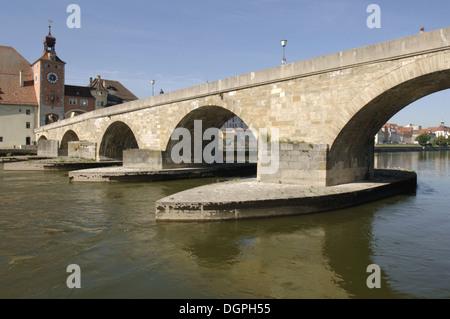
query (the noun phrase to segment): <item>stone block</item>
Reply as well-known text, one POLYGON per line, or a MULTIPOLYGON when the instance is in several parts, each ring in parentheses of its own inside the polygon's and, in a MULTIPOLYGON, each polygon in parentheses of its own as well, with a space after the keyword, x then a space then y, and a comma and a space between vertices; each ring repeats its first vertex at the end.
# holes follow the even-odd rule
POLYGON ((72 142, 68 142, 68 156, 71 157, 83 158, 87 159, 91 159, 95 160, 96 158, 96 145, 98 145, 94 142, 84 141, 76 141, 72 142))
POLYGON ((158 151, 143 149, 132 149, 130 150, 123 150, 123 167, 136 167, 154 169, 163 169, 162 151, 158 151))
POLYGON ((39 156, 50 157, 58 157, 59 145, 59 141, 55 140, 40 140, 38 143, 37 151, 37 155, 39 156))

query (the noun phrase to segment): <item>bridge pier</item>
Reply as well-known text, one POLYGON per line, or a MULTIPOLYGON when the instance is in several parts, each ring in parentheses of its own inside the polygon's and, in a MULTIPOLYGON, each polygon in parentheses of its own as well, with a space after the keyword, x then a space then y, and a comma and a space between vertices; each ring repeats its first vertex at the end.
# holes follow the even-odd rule
POLYGON ((67 155, 70 157, 81 158, 93 160, 96 160, 96 155, 97 143, 88 141, 74 141, 72 142, 68 142, 68 146, 67 155))
POLYGON ((58 157, 59 153, 59 141, 55 140, 42 140, 44 139, 38 141, 37 154, 38 156, 49 157, 58 157))
POLYGON ((334 147, 328 152, 327 165, 327 181, 326 186, 331 186, 363 180, 373 177, 374 171, 374 140, 372 137, 369 141, 363 144, 352 143, 350 142, 345 145, 340 144, 338 147, 334 147))
MULTIPOLYGON (((287 142, 280 142, 279 147, 278 156, 271 156, 272 160, 268 163, 264 163, 264 154, 260 154, 258 158, 258 173, 257 177, 259 181, 264 182, 287 184, 295 184, 313 186, 326 186, 327 170, 326 172, 327 164, 328 144, 318 144, 287 142)), ((273 145, 270 150, 272 154, 275 150, 273 145)))
POLYGON ((123 167, 144 167, 149 169, 162 170, 163 168, 163 151, 158 151, 146 149, 133 149, 129 150, 123 150, 123 167))

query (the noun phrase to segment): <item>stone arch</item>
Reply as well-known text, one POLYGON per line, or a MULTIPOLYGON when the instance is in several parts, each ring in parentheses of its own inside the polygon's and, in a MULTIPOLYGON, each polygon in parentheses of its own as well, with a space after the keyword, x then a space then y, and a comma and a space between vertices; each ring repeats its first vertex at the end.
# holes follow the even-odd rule
POLYGON ((448 60, 442 64, 432 58, 430 62, 426 58, 400 68, 394 72, 390 73, 379 79, 363 90, 348 103, 344 110, 351 115, 346 119, 346 123, 338 133, 329 150, 327 162, 327 185, 334 185, 364 179, 370 176, 373 170, 373 158, 374 136, 379 130, 391 117, 414 101, 433 93, 450 88, 450 66, 448 60))
POLYGON ((66 131, 61 140, 59 148, 59 155, 62 156, 68 156, 68 143, 71 142, 75 141, 79 141, 78 135, 72 130, 67 130, 69 131, 66 131))
POLYGON ((71 110, 65 113, 64 116, 66 119, 69 118, 80 115, 88 112, 85 110, 78 109, 74 109, 72 110, 71 110))
POLYGON ((59 115, 55 113, 47 113, 49 114, 45 114, 45 125, 53 123, 58 121, 59 119, 59 115))
POLYGON ((45 135, 41 135, 38 140, 38 142, 43 140, 47 140, 47 137, 45 135))
POLYGON ((105 160, 109 159, 122 160, 123 158, 123 151, 127 149, 139 149, 138 143, 134 134, 130 127, 122 121, 116 121, 108 126, 103 135, 99 150, 99 154, 100 160, 105 160))
MULTIPOLYGON (((202 151, 206 145, 210 144, 212 140, 203 140, 203 135, 206 130, 210 128, 215 128, 219 130, 227 121, 236 116, 240 118, 237 114, 225 107, 214 105, 208 105, 196 108, 185 115, 181 119, 173 129, 170 135, 167 137, 165 151, 163 154, 164 167, 197 166, 202 166, 207 165, 203 159, 200 163, 198 157, 196 160, 194 150, 195 144, 194 140, 197 133, 201 131, 202 151), (172 135, 179 127, 189 131, 191 142, 191 160, 187 163, 182 164, 173 162, 171 156, 172 148, 181 141, 182 143, 182 138, 178 139, 172 139, 172 135)), ((256 140, 252 130, 249 129, 247 133, 239 135, 247 140, 247 141, 253 137, 256 145, 256 140)), ((222 138, 222 136, 219 131, 219 137, 222 138)), ((247 126, 248 124, 241 118, 247 126)))

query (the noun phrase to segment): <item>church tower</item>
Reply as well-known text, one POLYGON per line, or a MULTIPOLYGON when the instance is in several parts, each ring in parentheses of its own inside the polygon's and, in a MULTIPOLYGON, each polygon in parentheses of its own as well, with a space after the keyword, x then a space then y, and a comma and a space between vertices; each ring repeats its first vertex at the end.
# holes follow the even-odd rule
POLYGON ((65 63, 57 55, 55 50, 56 38, 51 35, 51 21, 49 21, 49 33, 44 39, 44 50, 42 55, 37 61, 33 63, 32 68, 34 79, 34 84, 38 105, 38 116, 39 126, 52 123, 64 118, 64 93, 65 71, 65 63))

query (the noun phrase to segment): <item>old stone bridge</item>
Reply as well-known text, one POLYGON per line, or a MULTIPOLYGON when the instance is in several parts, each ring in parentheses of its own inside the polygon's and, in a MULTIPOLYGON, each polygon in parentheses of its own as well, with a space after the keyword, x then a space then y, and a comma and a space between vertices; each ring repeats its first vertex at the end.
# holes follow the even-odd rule
MULTIPOLYGON (((153 168, 176 167, 168 155, 174 143, 170 136, 176 128, 184 127, 194 132, 194 120, 202 120, 202 130, 212 127, 221 127, 227 120, 236 115, 245 121, 258 139, 260 129, 267 128, 269 133, 278 128, 279 136, 279 161, 278 170, 269 174, 257 174, 261 180, 327 186, 351 182, 369 177, 373 170, 373 137, 387 120, 409 104, 427 95, 450 87, 450 27, 438 30, 280 66, 220 80, 83 114, 38 128, 35 132, 41 146, 53 141, 61 154, 67 154, 69 142, 80 141, 78 147, 86 142, 91 148, 96 160, 121 157, 124 150, 137 149, 141 150, 130 162, 142 161, 153 168)), ((258 158, 258 171, 265 164, 258 158)))

